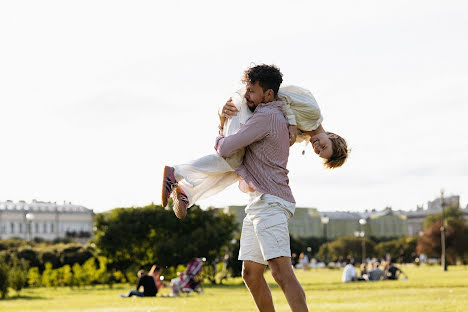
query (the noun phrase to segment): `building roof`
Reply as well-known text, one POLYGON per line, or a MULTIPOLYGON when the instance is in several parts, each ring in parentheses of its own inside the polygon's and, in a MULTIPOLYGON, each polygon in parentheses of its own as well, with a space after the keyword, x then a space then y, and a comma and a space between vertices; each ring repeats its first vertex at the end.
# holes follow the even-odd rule
POLYGON ((5 201, 0 201, 0 211, 22 211, 45 212, 53 212, 57 211, 62 212, 76 212, 93 213, 92 209, 90 209, 80 205, 75 205, 70 202, 61 204, 54 203, 34 200, 30 203, 24 201, 20 201, 16 203, 10 200, 5 201))

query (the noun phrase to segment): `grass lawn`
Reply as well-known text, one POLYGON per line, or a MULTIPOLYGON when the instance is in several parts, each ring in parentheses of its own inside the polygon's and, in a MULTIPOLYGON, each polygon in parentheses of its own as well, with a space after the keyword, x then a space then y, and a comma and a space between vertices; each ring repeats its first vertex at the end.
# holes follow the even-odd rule
MULTIPOLYGON (((296 273, 305 290, 310 311, 425 311, 468 311, 468 266, 450 266, 448 272, 442 272, 441 267, 418 267, 408 266, 402 268, 409 276, 408 281, 394 281, 341 283, 341 270, 332 270, 322 269, 305 271, 297 270, 296 273)), ((0 312, 15 311, 208 311, 257 311, 253 300, 241 280, 236 278, 221 286, 204 285, 204 293, 200 295, 196 294, 174 298, 166 297, 144 298, 120 298, 119 293, 125 293, 130 289, 130 285, 118 285, 111 289, 106 286, 88 287, 79 289, 61 288, 54 289, 40 288, 23 290, 18 298, 14 291, 10 289, 9 298, 0 301, 0 312)), ((276 285, 270 274, 266 272, 266 277, 271 287, 277 311, 289 311, 289 307, 281 291, 276 285)), ((163 293, 168 293, 169 289, 164 289, 163 293)))

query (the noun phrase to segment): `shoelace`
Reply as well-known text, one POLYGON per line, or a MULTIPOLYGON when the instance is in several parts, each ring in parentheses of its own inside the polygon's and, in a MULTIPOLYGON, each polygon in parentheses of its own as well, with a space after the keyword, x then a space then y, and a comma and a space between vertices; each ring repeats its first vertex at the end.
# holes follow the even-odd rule
POLYGON ((180 200, 186 203, 187 204, 189 203, 188 198, 185 194, 181 193, 180 194, 180 200))
POLYGON ((172 181, 168 176, 166 179, 165 187, 166 185, 166 191, 169 193, 171 193, 174 189, 175 188, 179 185, 178 184, 176 181, 175 183, 173 182, 172 181))

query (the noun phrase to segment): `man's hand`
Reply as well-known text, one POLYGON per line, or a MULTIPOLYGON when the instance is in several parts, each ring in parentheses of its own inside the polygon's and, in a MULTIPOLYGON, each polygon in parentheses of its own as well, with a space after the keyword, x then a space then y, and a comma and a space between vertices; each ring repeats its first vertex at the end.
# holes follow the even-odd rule
POLYGON ((295 142, 296 141, 297 127, 296 125, 289 125, 289 143, 291 147, 295 142))
POLYGON ((232 102, 232 98, 230 98, 223 107, 221 115, 226 118, 230 118, 233 116, 237 115, 238 111, 239 112, 235 105, 232 102))

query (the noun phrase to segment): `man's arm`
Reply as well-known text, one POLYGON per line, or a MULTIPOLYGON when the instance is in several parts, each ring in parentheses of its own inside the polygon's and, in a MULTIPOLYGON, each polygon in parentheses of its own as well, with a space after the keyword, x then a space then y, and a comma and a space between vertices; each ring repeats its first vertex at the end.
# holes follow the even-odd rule
POLYGON ((238 150, 264 138, 268 134, 269 130, 269 126, 270 120, 269 115, 261 113, 257 113, 252 116, 235 134, 225 137, 220 136, 216 139, 216 143, 215 148, 218 154, 223 157, 228 157, 233 155, 238 150))

